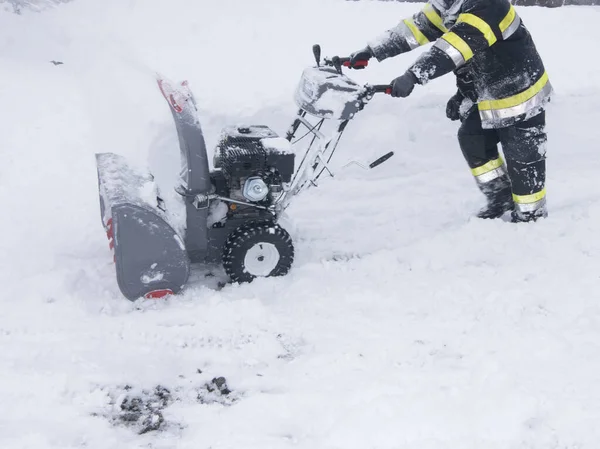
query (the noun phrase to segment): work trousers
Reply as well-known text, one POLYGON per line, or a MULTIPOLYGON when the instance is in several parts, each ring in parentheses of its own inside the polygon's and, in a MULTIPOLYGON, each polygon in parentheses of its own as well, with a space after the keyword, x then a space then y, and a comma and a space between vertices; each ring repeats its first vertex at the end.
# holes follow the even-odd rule
POLYGON ((479 186, 484 192, 486 184, 502 176, 508 175, 510 182, 515 205, 524 211, 532 211, 542 206, 545 199, 546 151, 545 112, 543 111, 533 117, 505 128, 495 129, 483 129, 477 108, 474 108, 462 122, 458 132, 458 138, 461 149, 468 164, 479 186), (498 144, 501 144, 506 163, 505 164, 498 150, 498 144))

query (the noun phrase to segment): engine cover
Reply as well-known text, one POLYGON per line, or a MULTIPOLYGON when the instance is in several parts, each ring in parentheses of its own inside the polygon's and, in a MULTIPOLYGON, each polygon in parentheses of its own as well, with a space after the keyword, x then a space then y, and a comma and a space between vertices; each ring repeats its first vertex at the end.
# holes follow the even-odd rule
POLYGON ((290 150, 290 143, 279 136, 267 126, 259 125, 254 126, 225 128, 222 133, 221 138, 215 153, 214 166, 222 169, 226 177, 230 179, 240 179, 255 175, 259 172, 265 172, 275 168, 281 178, 282 182, 290 182, 293 175, 295 155, 290 150))

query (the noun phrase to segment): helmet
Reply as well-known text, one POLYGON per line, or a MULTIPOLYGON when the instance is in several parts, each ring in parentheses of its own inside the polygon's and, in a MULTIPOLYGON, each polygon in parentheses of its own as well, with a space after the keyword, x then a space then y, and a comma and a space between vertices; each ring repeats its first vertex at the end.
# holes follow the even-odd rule
POLYGON ((458 15, 458 12, 462 6, 464 0, 430 0, 433 5, 444 15, 446 14, 451 15, 458 15))
POLYGON ((431 4, 440 12, 445 26, 449 28, 453 26, 458 16, 464 2, 464 0, 430 0, 431 4))

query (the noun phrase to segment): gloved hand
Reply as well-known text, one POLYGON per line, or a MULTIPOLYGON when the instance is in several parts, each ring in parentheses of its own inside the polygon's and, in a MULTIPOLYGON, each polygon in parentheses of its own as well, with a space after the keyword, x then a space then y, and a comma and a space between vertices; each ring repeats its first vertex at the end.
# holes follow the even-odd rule
POLYGON ((455 121, 460 119, 460 107, 464 99, 463 95, 458 91, 455 95, 450 98, 447 104, 446 109, 446 115, 450 120, 455 121))
POLYGON ((368 46, 355 52, 350 55, 349 67, 355 69, 364 69, 366 65, 364 62, 369 61, 373 56, 371 50, 368 46), (361 61, 364 64, 360 64, 361 61))
POLYGON ((391 96, 394 97, 400 97, 404 98, 409 96, 413 92, 414 87, 418 80, 414 73, 409 70, 399 77, 393 80, 391 84, 392 89, 391 96))

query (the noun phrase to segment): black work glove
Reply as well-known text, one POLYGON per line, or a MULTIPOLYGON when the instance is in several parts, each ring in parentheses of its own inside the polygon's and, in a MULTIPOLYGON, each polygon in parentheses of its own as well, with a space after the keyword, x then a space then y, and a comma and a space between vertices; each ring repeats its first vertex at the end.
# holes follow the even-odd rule
POLYGON ((455 95, 450 98, 447 104, 446 109, 446 115, 450 120, 455 121, 460 119, 460 107, 464 99, 463 95, 458 91, 455 95))
POLYGON ((409 70, 405 73, 399 77, 393 80, 391 84, 392 89, 391 94, 392 97, 400 97, 404 98, 409 96, 413 92, 414 87, 418 80, 414 73, 409 70))
POLYGON ((366 67, 367 63, 373 56, 371 49, 369 47, 365 47, 365 48, 355 52, 350 55, 349 68, 358 69, 363 69, 366 67))

